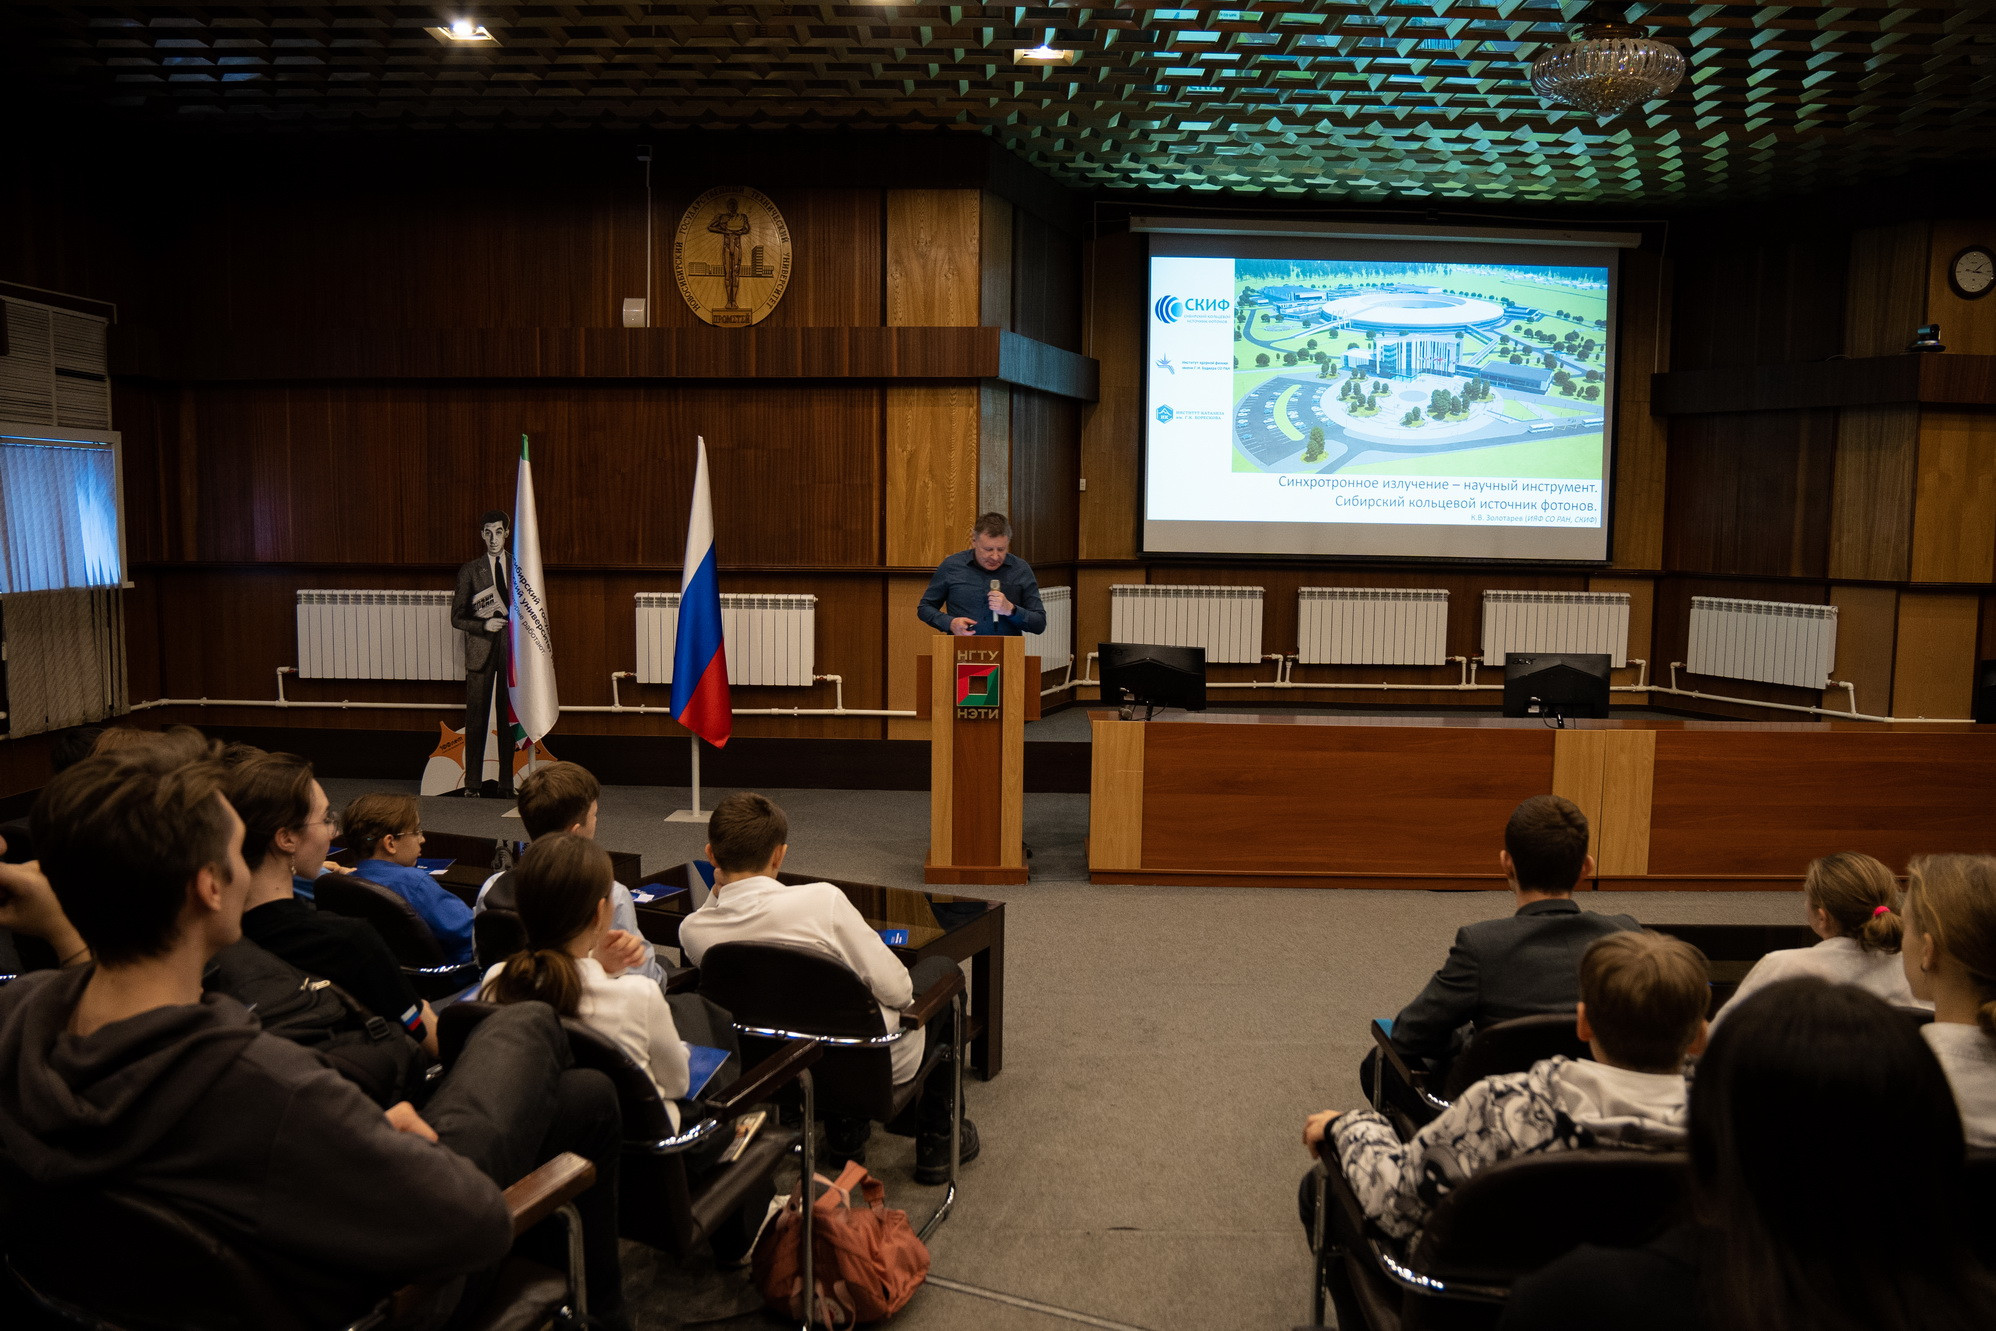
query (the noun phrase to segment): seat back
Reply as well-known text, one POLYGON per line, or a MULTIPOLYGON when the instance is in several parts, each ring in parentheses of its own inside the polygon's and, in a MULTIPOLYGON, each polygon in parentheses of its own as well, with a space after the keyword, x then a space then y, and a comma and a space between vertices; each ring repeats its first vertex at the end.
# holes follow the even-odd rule
POLYGON ((1966 1203, 1963 1210, 1969 1246, 1987 1269, 1996 1272, 1996 1208, 1988 1203, 1996 1194, 1996 1149, 1972 1148, 1967 1153, 1964 1193, 1966 1203))
POLYGON ((10 1188, 4 1205, 6 1261, 12 1274, 36 1299, 72 1321, 80 1313, 128 1331, 199 1328, 203 1331, 303 1331, 303 1323, 259 1270, 234 1249, 180 1213, 138 1194, 101 1190, 10 1188))
MULTIPOLYGON (((801 947, 771 943, 727 942, 708 949, 700 960, 700 992, 733 1014, 738 1027, 761 1027, 839 1038, 882 1037, 886 1032, 880 1006, 863 980, 842 963, 801 947)), ((894 1116, 891 1045, 866 1047, 831 1046, 813 1071, 817 1111, 822 1114, 862 1117, 884 1121, 894 1116)), ((745 1066, 754 1066, 776 1051, 779 1042, 742 1032, 741 1053, 745 1066)), ((918 1031, 905 1038, 922 1039, 918 1031)))
POLYGON ((1589 1046, 1577 1037, 1575 1013, 1536 1014, 1505 1020, 1479 1030, 1451 1063, 1441 1096, 1452 1103, 1473 1083, 1491 1075, 1524 1071, 1540 1060, 1561 1055, 1577 1059, 1592 1058, 1589 1046))
POLYGON ((653 1079, 621 1047, 572 1019, 563 1020, 577 1067, 604 1072, 616 1090, 622 1114, 624 1138, 628 1144, 621 1167, 619 1233, 625 1238, 681 1254, 691 1249, 698 1236, 692 1213, 692 1191, 683 1155, 661 1155, 644 1149, 646 1144, 666 1139, 694 1125, 691 1117, 675 1130, 653 1079))
POLYGON ((1635 1246, 1648 1241, 1681 1216, 1691 1186, 1687 1155, 1610 1149, 1592 1149, 1535 1155, 1503 1162, 1475 1173, 1434 1208, 1411 1253, 1413 1268, 1432 1279, 1502 1286, 1544 1266, 1583 1242, 1609 1246, 1635 1246))
POLYGON ((445 953, 428 925, 406 900, 390 889, 353 875, 329 872, 317 878, 314 889, 317 908, 368 922, 383 938, 401 966, 413 968, 441 966, 446 961, 445 953))

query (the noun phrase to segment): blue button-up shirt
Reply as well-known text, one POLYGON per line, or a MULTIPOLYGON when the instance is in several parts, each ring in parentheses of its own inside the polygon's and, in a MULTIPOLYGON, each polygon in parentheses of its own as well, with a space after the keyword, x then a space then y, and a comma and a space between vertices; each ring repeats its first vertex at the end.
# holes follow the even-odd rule
POLYGON ((433 932, 449 964, 459 964, 473 960, 472 909, 422 869, 401 865, 378 858, 368 858, 355 867, 354 875, 394 891, 411 905, 433 932))
POLYGON ((916 610, 921 620, 938 631, 949 634, 953 617, 971 618, 977 622, 976 634, 988 636, 1012 636, 1045 631, 1046 617, 1033 571, 1026 562, 1008 553, 998 571, 988 571, 978 564, 974 553, 968 550, 949 556, 938 566, 916 610), (1011 614, 994 617, 986 602, 993 578, 1014 608, 1011 614))

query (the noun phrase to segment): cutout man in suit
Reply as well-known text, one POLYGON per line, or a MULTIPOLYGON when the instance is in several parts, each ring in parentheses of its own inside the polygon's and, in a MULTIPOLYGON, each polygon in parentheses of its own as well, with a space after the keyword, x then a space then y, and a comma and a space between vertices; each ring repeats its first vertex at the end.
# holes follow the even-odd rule
MULTIPOLYGON (((503 697, 507 661, 512 572, 507 548, 511 521, 506 513, 494 509, 481 516, 479 530, 486 551, 460 567, 452 608, 452 622, 465 636, 466 692, 465 740, 463 750, 465 779, 462 795, 475 798, 483 794, 481 779, 488 725, 496 691, 503 697)), ((500 717, 499 772, 495 795, 507 798, 512 796, 512 766, 506 742, 502 708, 500 717)))

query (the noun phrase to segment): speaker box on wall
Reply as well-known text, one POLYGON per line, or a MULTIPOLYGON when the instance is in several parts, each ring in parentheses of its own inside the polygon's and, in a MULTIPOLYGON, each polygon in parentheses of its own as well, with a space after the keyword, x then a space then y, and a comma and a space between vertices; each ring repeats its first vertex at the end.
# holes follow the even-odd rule
POLYGON ((1973 698, 1972 717, 1975 722, 1985 724, 1996 724, 1996 658, 1978 661, 1973 698))

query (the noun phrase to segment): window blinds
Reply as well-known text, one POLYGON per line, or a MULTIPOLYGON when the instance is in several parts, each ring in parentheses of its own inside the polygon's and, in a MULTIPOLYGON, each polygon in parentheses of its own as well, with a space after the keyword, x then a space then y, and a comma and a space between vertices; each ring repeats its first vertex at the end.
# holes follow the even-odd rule
POLYGON ((0 425, 0 594, 88 587, 116 587, 123 581, 117 444, 114 437, 37 438, 8 432, 0 425))

